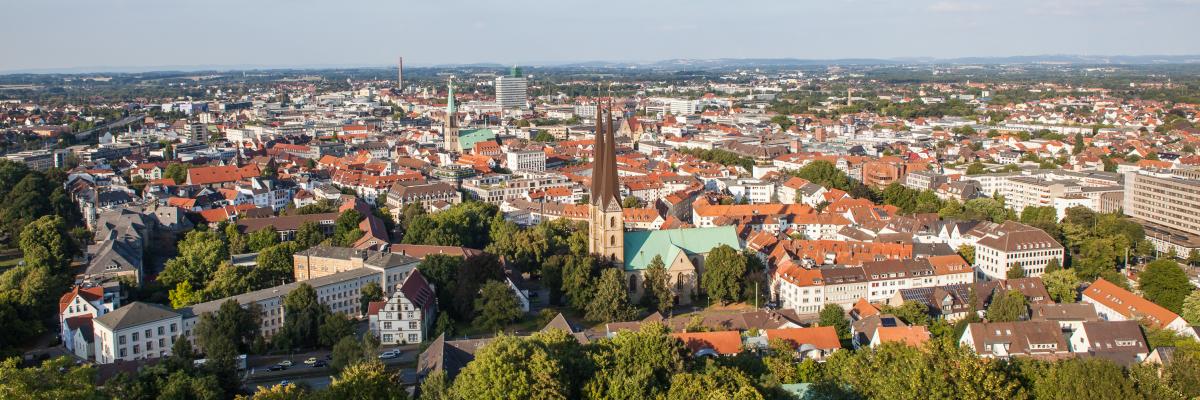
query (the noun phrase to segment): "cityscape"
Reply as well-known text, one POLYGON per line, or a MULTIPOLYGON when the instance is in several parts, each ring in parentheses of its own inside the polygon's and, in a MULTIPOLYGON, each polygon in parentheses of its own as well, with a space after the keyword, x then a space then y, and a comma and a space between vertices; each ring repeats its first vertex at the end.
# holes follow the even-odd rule
MULTIPOLYGON (((624 22, 599 9, 595 21, 545 21, 544 39, 502 40, 528 28, 428 19, 460 5, 415 5, 394 24, 369 14, 338 56, 327 26, 297 27, 249 41, 237 27, 165 52, 155 37, 117 39, 102 55, 75 40, 56 50, 53 42, 83 26, 113 38, 131 28, 98 25, 92 20, 130 11, 157 21, 193 11, 216 22, 223 14, 160 3, 76 4, 60 18, 75 25, 29 43, 6 44, 0 67, 0 399, 1122 399, 1200 399, 1200 54, 1194 25, 1146 26, 1142 19, 1172 21, 1200 14, 1192 1, 1149 0, 1066 12, 1075 2, 1048 1, 1045 14, 991 2, 935 2, 896 15, 919 22, 955 14, 963 32, 880 48, 861 35, 890 35, 879 25, 834 38, 802 37, 739 20, 726 28, 775 37, 710 38, 696 36, 695 24, 638 25, 664 4, 648 4, 624 22), (1021 23, 1011 16, 1027 14, 1029 28, 1051 14, 1080 34, 1112 41, 1099 49, 1077 37, 1029 45, 1032 55, 960 24, 1021 23), (1081 19, 1107 20, 1126 12, 1154 42, 1111 38, 1110 26, 1079 26, 1081 19), (654 34, 668 46, 627 39, 654 34)), ((796 6, 768 2, 740 11, 702 0, 664 20, 709 24, 753 14, 772 22, 796 6)), ((865 21, 896 5, 846 1, 823 12, 862 12, 865 21)), ((509 5, 541 18, 564 7, 521 0, 509 5)), ((321 9, 336 19, 350 4, 279 10, 281 18, 321 9)), ((0 32, 23 33, 30 21, 17 21, 0 32)), ((354 5, 382 12, 395 5, 354 5)))

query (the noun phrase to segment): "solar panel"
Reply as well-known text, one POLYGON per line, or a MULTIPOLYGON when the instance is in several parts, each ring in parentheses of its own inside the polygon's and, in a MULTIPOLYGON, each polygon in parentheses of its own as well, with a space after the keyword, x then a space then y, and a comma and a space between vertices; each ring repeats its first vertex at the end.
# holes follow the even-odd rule
POLYGON ((894 327, 898 326, 894 318, 889 317, 887 318, 881 318, 881 326, 886 327, 894 327))

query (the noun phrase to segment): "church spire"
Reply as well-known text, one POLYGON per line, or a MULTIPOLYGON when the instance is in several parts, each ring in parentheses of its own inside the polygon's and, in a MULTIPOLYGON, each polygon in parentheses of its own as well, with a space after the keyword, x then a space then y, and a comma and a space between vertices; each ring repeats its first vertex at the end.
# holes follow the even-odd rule
POLYGON ((458 124, 456 116, 456 111, 453 76, 450 76, 448 80, 448 93, 446 113, 447 113, 447 127, 458 127, 458 124))
POLYGON ((596 120, 595 148, 593 160, 591 204, 595 205, 602 210, 607 210, 615 206, 618 210, 620 206, 617 173, 617 169, 615 157, 615 139, 613 129, 613 118, 611 112, 611 100, 598 100, 597 105, 596 120))

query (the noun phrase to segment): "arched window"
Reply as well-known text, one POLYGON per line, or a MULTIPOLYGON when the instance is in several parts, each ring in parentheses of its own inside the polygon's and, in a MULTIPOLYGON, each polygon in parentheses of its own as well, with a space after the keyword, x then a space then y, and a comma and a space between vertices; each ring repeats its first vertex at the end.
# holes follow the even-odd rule
POLYGON ((610 217, 610 228, 615 228, 616 226, 616 222, 615 217, 610 217))
POLYGON ((610 246, 615 246, 615 239, 616 241, 615 235, 610 235, 610 246))

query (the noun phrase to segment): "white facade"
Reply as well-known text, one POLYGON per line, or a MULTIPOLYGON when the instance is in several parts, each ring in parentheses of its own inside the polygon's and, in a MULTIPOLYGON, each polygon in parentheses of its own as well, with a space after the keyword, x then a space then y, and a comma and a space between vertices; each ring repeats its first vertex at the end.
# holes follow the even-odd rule
POLYGON ((527 79, 523 77, 500 76, 495 80, 496 101, 502 108, 520 108, 525 106, 527 101, 527 79))
POLYGON ((541 172, 546 170, 546 156, 544 151, 511 151, 506 153, 506 165, 509 170, 536 171, 541 172))

